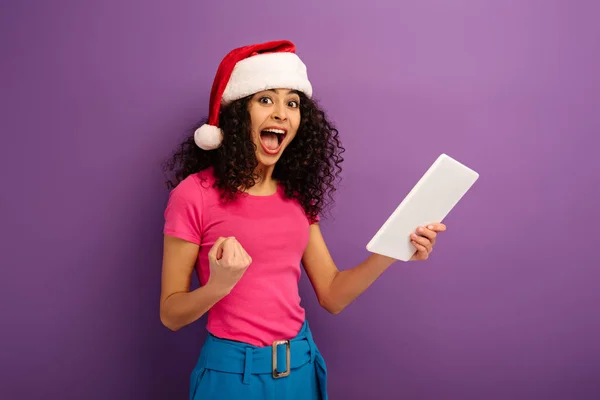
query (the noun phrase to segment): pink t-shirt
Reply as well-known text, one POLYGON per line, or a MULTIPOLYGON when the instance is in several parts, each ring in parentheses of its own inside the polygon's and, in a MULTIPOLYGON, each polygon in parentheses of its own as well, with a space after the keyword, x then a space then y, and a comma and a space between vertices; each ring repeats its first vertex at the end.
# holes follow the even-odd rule
POLYGON ((256 196, 245 194, 234 202, 224 203, 220 201, 218 189, 211 187, 215 179, 211 168, 186 177, 171 193, 165 212, 164 234, 174 236, 200 245, 196 271, 201 285, 205 284, 209 276, 208 252, 219 237, 234 236, 248 253, 253 261, 240 280, 228 295, 212 307, 208 314, 207 330, 216 336, 244 342, 259 346, 271 345, 274 340, 293 338, 302 326, 305 316, 298 290, 298 283, 301 273, 300 264, 303 253, 308 243, 310 222, 302 207, 296 200, 286 198, 281 187, 272 196, 256 196))

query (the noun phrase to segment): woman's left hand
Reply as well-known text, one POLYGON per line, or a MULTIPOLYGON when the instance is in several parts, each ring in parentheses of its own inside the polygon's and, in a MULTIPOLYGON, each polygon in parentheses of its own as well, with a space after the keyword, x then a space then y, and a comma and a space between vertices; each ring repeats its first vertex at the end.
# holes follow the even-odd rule
POLYGON ((411 243, 417 250, 410 260, 412 261, 427 260, 433 249, 433 245, 435 244, 439 232, 442 232, 446 230, 446 225, 439 223, 434 223, 426 226, 417 228, 416 233, 411 234, 411 243))

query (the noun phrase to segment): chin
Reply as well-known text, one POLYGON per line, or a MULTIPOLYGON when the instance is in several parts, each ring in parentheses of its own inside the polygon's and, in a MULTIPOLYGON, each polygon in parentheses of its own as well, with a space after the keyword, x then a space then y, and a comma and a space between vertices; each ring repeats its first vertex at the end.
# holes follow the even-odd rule
POLYGON ((278 161, 283 151, 282 151, 276 155, 263 154, 262 152, 258 152, 257 157, 257 159, 260 165, 267 167, 274 166, 278 161))

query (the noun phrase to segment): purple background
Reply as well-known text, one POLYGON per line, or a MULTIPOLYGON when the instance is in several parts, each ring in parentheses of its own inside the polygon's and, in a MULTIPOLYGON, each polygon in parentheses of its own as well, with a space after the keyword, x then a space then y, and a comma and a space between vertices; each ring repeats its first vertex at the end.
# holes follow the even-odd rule
POLYGON ((317 340, 329 365, 331 399, 600 399, 600 262, 597 254, 600 186, 598 159, 600 112, 599 6, 593 1, 422 1, 199 2, 75 1, 4 1, 0 15, 1 66, 0 73, 2 216, 0 300, 0 399, 183 399, 187 395, 189 375, 204 337, 204 320, 174 334, 161 326, 158 313, 160 278, 162 214, 167 195, 159 164, 189 127, 205 115, 212 78, 221 57, 234 46, 286 37, 294 41, 309 70, 317 96, 339 128, 347 150, 344 177, 332 215, 322 223, 325 236, 339 268, 349 268, 366 258, 365 243, 436 157, 443 151, 477 170, 482 177, 445 222, 449 228, 426 263, 397 264, 338 317, 321 310, 305 276, 300 289, 317 340))

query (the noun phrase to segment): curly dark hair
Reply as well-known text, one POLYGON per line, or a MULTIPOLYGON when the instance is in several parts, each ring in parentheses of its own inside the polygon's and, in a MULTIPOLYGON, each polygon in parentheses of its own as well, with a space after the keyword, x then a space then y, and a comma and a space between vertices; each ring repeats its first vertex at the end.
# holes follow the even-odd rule
MULTIPOLYGON (((332 202, 335 189, 335 181, 341 171, 342 155, 345 151, 338 137, 338 131, 314 99, 310 99, 300 92, 300 107, 301 119, 296 136, 288 146, 274 167, 273 177, 284 187, 286 196, 297 199, 310 219, 314 219, 332 202)), ((167 188, 173 188, 188 176, 213 166, 216 179, 215 185, 220 189, 222 200, 233 200, 243 190, 253 186, 257 178, 255 171, 258 164, 256 156, 256 147, 251 138, 251 124, 248 104, 252 96, 248 96, 222 108, 219 117, 219 124, 224 133, 222 145, 217 149, 209 151, 202 150, 195 144, 193 133, 195 129, 205 123, 206 118, 193 128, 190 135, 185 138, 165 165, 165 171, 172 173, 173 177, 167 180, 167 188)))

